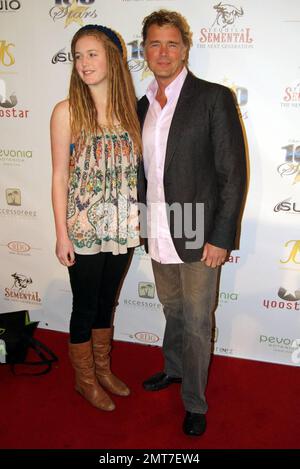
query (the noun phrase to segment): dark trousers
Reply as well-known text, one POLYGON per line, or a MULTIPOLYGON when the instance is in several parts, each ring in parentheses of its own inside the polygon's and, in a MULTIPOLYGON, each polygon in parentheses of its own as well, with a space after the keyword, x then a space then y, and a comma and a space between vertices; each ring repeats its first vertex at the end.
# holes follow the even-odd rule
POLYGON ((163 306, 166 321, 166 325, 163 343, 163 351, 165 363, 165 372, 169 375, 175 377, 182 377, 182 383, 181 392, 184 405, 186 411, 197 413, 206 413, 207 405, 205 394, 211 351, 212 317, 212 312, 216 303, 216 292, 219 269, 214 269, 206 266, 204 262, 197 262, 177 264, 161 264, 152 260, 153 270, 159 299, 163 306))
POLYGON ((130 248, 126 254, 114 255, 111 253, 101 253, 90 255, 81 255, 75 254, 75 264, 68 269, 73 297, 73 304, 70 325, 70 343, 83 343, 90 339, 92 329, 105 328, 111 327, 113 313, 117 304, 118 295, 122 284, 123 279, 132 256, 133 250, 130 248))

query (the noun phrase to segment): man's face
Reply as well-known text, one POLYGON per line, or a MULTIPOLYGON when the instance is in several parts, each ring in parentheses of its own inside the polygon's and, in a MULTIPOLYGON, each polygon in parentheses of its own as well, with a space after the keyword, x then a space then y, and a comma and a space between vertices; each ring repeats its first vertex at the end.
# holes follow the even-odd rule
POLYGON ((186 56, 186 47, 183 42, 180 30, 176 26, 167 25, 159 26, 154 24, 149 27, 144 47, 144 53, 150 69, 154 74, 156 78, 162 81, 167 85, 172 82, 181 71, 184 65, 184 60, 186 56))

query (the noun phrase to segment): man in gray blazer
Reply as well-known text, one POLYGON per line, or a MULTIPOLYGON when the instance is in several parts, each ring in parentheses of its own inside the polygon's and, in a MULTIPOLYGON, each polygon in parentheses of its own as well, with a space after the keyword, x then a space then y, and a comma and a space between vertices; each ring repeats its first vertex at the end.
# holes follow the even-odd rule
POLYGON ((158 391, 174 383, 181 383, 181 394, 186 413, 183 422, 183 431, 188 435, 199 436, 205 432, 207 405, 205 394, 211 351, 212 313, 216 300, 218 273, 230 250, 234 249, 238 219, 245 190, 246 169, 244 141, 238 114, 232 94, 228 88, 196 78, 187 68, 191 37, 189 25, 179 13, 161 9, 145 17, 143 24, 143 40, 145 57, 155 78, 138 104, 143 140, 143 159, 139 172, 139 201, 147 206, 147 226, 141 229, 145 234, 145 246, 151 257, 158 296, 164 310, 166 325, 163 344, 165 369, 143 382, 143 387, 148 391, 158 391))

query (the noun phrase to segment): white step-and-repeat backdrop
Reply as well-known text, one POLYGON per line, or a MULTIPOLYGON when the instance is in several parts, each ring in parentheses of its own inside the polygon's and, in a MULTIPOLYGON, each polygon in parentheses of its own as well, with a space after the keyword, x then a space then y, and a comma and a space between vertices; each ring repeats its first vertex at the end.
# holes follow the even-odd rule
MULTIPOLYGON (((162 7, 179 11, 188 19, 193 32, 193 46, 190 56, 190 69, 199 77, 228 86, 236 93, 247 137, 250 179, 249 193, 243 220, 240 250, 233 252, 222 273, 214 336, 215 354, 247 358, 298 366, 300 361, 300 109, 300 0, 235 0, 231 3, 212 0, 0 0, 0 248, 1 258, 0 281, 0 313, 25 308, 30 310, 32 319, 40 320, 40 327, 64 331, 68 330, 71 306, 71 296, 67 272, 54 257, 55 235, 50 196, 51 176, 51 161, 49 131, 49 120, 54 104, 67 96, 72 59, 70 52, 71 38, 78 28, 89 23, 105 24, 120 32, 127 46, 128 61, 134 80, 138 97, 142 96, 152 77, 144 61, 141 46, 141 23, 145 15, 162 7)), ((115 339, 161 346, 164 328, 162 309, 157 297, 149 259, 142 248, 137 248, 123 287, 115 319, 115 339)))

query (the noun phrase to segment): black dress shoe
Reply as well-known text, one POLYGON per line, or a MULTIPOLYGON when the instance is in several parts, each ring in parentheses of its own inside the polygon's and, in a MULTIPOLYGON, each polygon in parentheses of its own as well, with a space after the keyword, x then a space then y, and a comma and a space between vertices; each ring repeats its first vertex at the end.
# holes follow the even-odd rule
POLYGON ((159 372, 143 382, 143 386, 145 390, 150 391, 158 391, 165 388, 174 383, 181 383, 182 379, 178 377, 172 377, 163 372, 159 372))
POLYGON ((186 435, 193 436, 199 436, 203 434, 205 432, 206 428, 206 419, 205 414, 194 413, 186 411, 186 415, 183 424, 183 431, 186 435))

